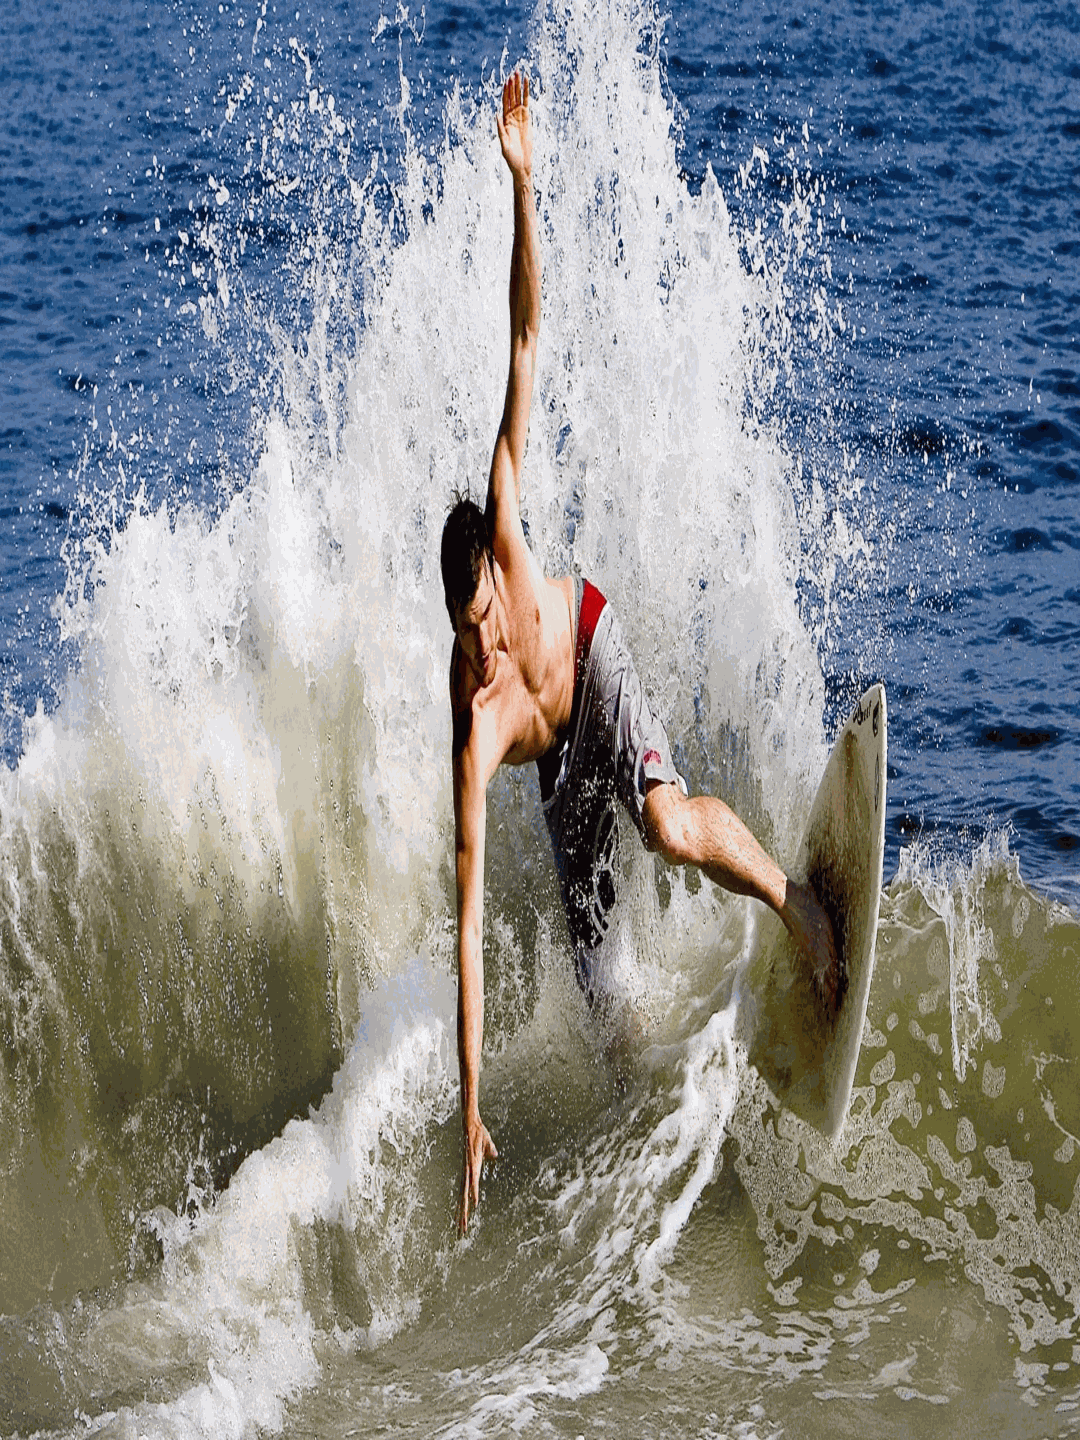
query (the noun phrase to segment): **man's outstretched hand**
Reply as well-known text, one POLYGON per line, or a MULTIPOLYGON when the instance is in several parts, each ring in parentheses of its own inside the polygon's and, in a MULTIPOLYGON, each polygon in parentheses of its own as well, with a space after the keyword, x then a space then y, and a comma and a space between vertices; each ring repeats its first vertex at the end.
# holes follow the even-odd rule
POLYGON ((515 70, 506 81, 503 90, 502 115, 497 114, 497 127, 503 155, 515 179, 527 179, 531 174, 532 142, 529 106, 529 81, 527 75, 523 78, 515 70))
POLYGON ((497 1159, 498 1152, 477 1113, 473 1118, 464 1120, 464 1162, 461 1193, 458 1212, 458 1231, 462 1236, 466 1233, 470 1209, 475 1209, 479 1205, 481 1177, 484 1159, 497 1159))

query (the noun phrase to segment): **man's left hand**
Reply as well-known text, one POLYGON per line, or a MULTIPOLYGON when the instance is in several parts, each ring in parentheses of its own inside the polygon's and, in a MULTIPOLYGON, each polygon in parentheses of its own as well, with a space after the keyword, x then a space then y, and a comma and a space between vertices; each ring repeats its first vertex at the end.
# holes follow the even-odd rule
POLYGON ((504 84, 502 114, 496 116, 499 136, 503 155, 515 179, 524 180, 531 175, 532 140, 529 106, 529 81, 527 75, 523 78, 515 70, 504 84))

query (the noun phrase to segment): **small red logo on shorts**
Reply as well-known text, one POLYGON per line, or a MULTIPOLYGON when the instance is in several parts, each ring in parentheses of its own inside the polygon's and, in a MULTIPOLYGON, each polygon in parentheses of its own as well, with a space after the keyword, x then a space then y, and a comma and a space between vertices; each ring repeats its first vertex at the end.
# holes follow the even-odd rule
POLYGON ((647 766, 651 764, 659 765, 662 763, 660 754, 652 748, 645 752, 643 759, 643 765, 647 766))

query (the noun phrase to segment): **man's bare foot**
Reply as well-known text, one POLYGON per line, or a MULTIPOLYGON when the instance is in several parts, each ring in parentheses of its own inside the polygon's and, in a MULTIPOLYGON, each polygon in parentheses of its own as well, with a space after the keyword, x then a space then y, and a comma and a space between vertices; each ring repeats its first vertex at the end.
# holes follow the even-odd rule
POLYGON ((784 910, 781 916, 788 930, 810 964, 815 985, 823 1002, 831 1013, 835 1013, 842 998, 842 983, 839 959, 832 925, 827 914, 810 888, 788 879, 784 910))

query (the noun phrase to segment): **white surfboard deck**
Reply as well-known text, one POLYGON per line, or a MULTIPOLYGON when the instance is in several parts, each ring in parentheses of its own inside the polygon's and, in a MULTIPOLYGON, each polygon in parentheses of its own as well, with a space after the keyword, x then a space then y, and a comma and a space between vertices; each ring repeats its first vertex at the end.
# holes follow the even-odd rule
POLYGON ((866 691, 833 746, 814 800, 793 875, 809 883, 831 918, 840 956, 843 992, 838 1011, 831 1015, 813 988, 808 963, 800 956, 779 919, 769 910, 762 916, 756 945, 739 984, 747 1000, 743 1007, 749 1057, 781 1103, 835 1141, 846 1117, 861 1044, 874 960, 883 861, 887 748, 887 714, 884 687, 878 683, 866 691))

